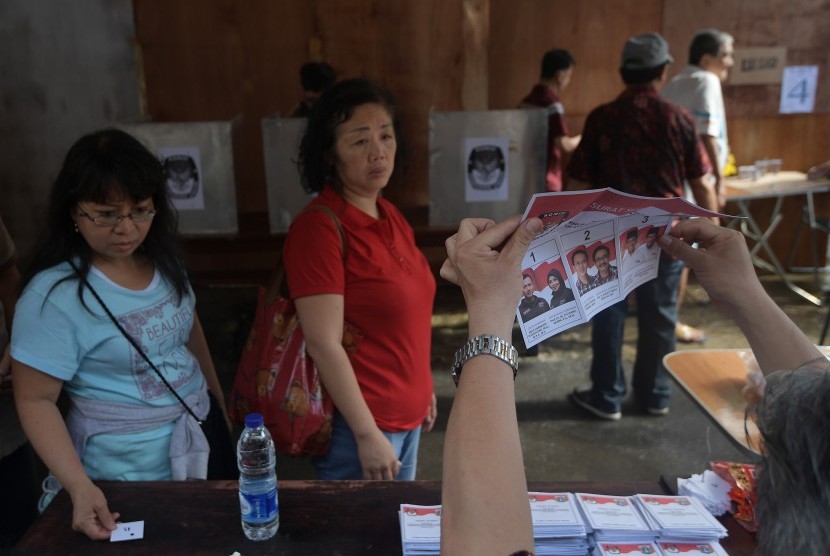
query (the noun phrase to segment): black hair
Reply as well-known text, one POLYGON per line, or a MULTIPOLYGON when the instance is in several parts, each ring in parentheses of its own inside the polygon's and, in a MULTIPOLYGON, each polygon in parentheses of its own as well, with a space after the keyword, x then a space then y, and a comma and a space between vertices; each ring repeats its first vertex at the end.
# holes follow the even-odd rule
POLYGON ((633 228, 628 231, 626 235, 626 239, 633 239, 631 238, 637 239, 638 235, 638 230, 635 228, 633 228))
POLYGON ((558 71, 566 70, 575 64, 575 60, 569 51, 562 49, 553 49, 546 52, 542 59, 540 71, 540 75, 541 79, 552 79, 558 71))
MULTIPOLYGON (((91 133, 78 139, 69 150, 50 193, 46 226, 43 237, 25 278, 24 284, 29 282, 35 274, 68 260, 77 259, 81 277, 86 278, 90 269, 93 252, 81 234, 76 233, 72 213, 80 202, 106 203, 115 194, 134 201, 152 198, 156 212, 147 235, 139 249, 152 261, 162 276, 171 282, 180 299, 188 292, 187 277, 177 241, 178 216, 169 201, 165 183, 165 175, 160 160, 137 140, 122 130, 110 128, 91 133)), ((78 280, 78 295, 83 304, 83 282, 78 280)), ((74 279, 75 275, 69 275, 55 283, 53 288, 63 281, 74 279)))
POLYGON ((324 62, 309 62, 302 65, 299 72, 302 89, 305 91, 321 92, 333 85, 336 80, 336 72, 330 65, 324 62))
POLYGON ((384 107, 392 119, 395 134, 396 148, 393 173, 390 178, 390 184, 397 182, 404 173, 405 147, 402 136, 400 120, 394 98, 388 90, 365 78, 356 78, 339 82, 326 90, 314 104, 309 115, 305 132, 301 140, 297 162, 302 184, 306 191, 312 193, 320 193, 325 184, 329 183, 339 192, 342 188, 335 171, 336 155, 335 150, 338 126, 350 119, 355 109, 360 106, 368 104, 378 104, 384 107))
POLYGON ((830 438, 827 433, 830 428, 830 372, 827 361, 822 358, 820 363, 812 362, 793 371, 781 371, 768 375, 763 400, 750 412, 756 419, 763 443, 763 458, 757 479, 758 498, 755 513, 759 524, 758 545, 761 554, 768 556, 783 554, 826 554, 830 552, 830 522, 827 518, 827 512, 830 507, 830 438))
POLYGON ((597 253, 601 250, 605 250, 610 258, 610 249, 606 245, 602 244, 596 248, 593 252, 593 259, 595 262, 597 255, 597 253))
POLYGON ((571 260, 572 264, 575 264, 575 259, 576 255, 581 253, 581 254, 585 255, 586 260, 589 260, 588 254, 586 250, 584 249, 578 249, 571 254, 571 260))
POLYGON ((708 54, 714 57, 717 57, 723 45, 734 41, 733 37, 728 33, 715 29, 705 29, 698 32, 693 38, 689 48, 689 64, 695 65, 699 65, 701 60, 704 55, 708 54))
POLYGON ((664 63, 651 68, 640 69, 620 68, 620 74, 623 80, 626 85, 642 85, 650 83, 660 77, 665 67, 669 62, 664 63))
POLYGON ((652 226, 647 230, 646 235, 646 236, 655 235, 655 236, 659 234, 659 230, 656 227, 652 226))
POLYGON ((547 281, 549 281, 550 277, 553 276, 562 284, 564 285, 564 281, 561 273, 555 268, 553 268, 548 272, 547 277, 547 281))

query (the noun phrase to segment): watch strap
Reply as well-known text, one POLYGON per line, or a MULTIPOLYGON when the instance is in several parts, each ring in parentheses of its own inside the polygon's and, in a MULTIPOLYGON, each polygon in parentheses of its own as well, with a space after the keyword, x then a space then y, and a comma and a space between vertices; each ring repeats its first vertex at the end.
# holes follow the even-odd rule
POLYGON ((514 381, 518 371, 518 352, 509 342, 497 336, 488 334, 484 334, 475 337, 469 340, 460 348, 456 351, 451 372, 454 381, 457 387, 460 378, 461 370, 464 364, 475 356, 482 355, 491 355, 501 360, 509 365, 513 370, 514 381))

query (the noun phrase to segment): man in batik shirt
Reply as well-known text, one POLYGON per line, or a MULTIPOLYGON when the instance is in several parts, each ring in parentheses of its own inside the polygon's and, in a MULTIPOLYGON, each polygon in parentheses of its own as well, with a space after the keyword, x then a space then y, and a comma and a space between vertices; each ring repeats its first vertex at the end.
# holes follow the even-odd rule
MULTIPOLYGON (((686 112, 659 96, 659 89, 666 83, 668 66, 672 61, 666 41, 656 32, 629 38, 623 49, 620 72, 627 88, 613 101, 595 108, 587 117, 580 145, 573 154, 568 170, 568 190, 611 187, 628 193, 656 197, 683 197, 685 179, 690 185, 696 201, 702 208, 717 209, 714 187, 707 176, 711 169, 693 122, 686 112)), ((677 287, 683 264, 662 256, 657 278, 638 287, 636 291, 639 336, 632 384, 636 398, 646 412, 653 415, 668 414, 671 391, 667 372, 662 363, 663 356, 675 349, 675 334, 677 287)), ((592 344, 591 387, 575 389, 569 397, 572 402, 600 418, 614 420, 621 419, 621 403, 627 391, 621 358, 624 319, 627 313, 627 301, 623 300, 597 314, 592 321, 592 344)))

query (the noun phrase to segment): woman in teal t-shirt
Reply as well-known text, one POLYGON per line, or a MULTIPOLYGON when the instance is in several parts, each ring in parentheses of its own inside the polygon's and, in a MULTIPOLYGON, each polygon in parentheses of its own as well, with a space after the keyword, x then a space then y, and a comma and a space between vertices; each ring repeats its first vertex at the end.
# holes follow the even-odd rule
POLYGON ((22 425, 38 454, 71 496, 74 505, 73 528, 95 539, 108 539, 119 513, 108 510, 106 498, 92 480, 154 480, 200 478, 206 477, 208 447, 203 432, 171 391, 172 387, 201 420, 208 414, 208 388, 224 410, 224 399, 195 308, 195 302, 176 243, 176 215, 168 200, 163 169, 159 159, 126 132, 109 128, 80 138, 70 149, 51 192, 45 239, 27 276, 15 316, 11 350, 16 402, 22 425), (55 404, 63 388, 69 393, 70 407, 65 420, 55 404), (123 335, 127 333, 160 371, 158 375, 123 335), (125 332, 120 332, 92 291, 96 292, 125 332))

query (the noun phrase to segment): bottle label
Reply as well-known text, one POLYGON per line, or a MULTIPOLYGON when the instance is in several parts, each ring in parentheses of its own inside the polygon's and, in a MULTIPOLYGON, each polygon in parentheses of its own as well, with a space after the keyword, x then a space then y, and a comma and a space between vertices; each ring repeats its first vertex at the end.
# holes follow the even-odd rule
POLYGON ((275 519, 278 512, 277 493, 276 488, 265 493, 249 494, 240 491, 239 496, 242 519, 247 522, 252 523, 266 523, 275 519))

